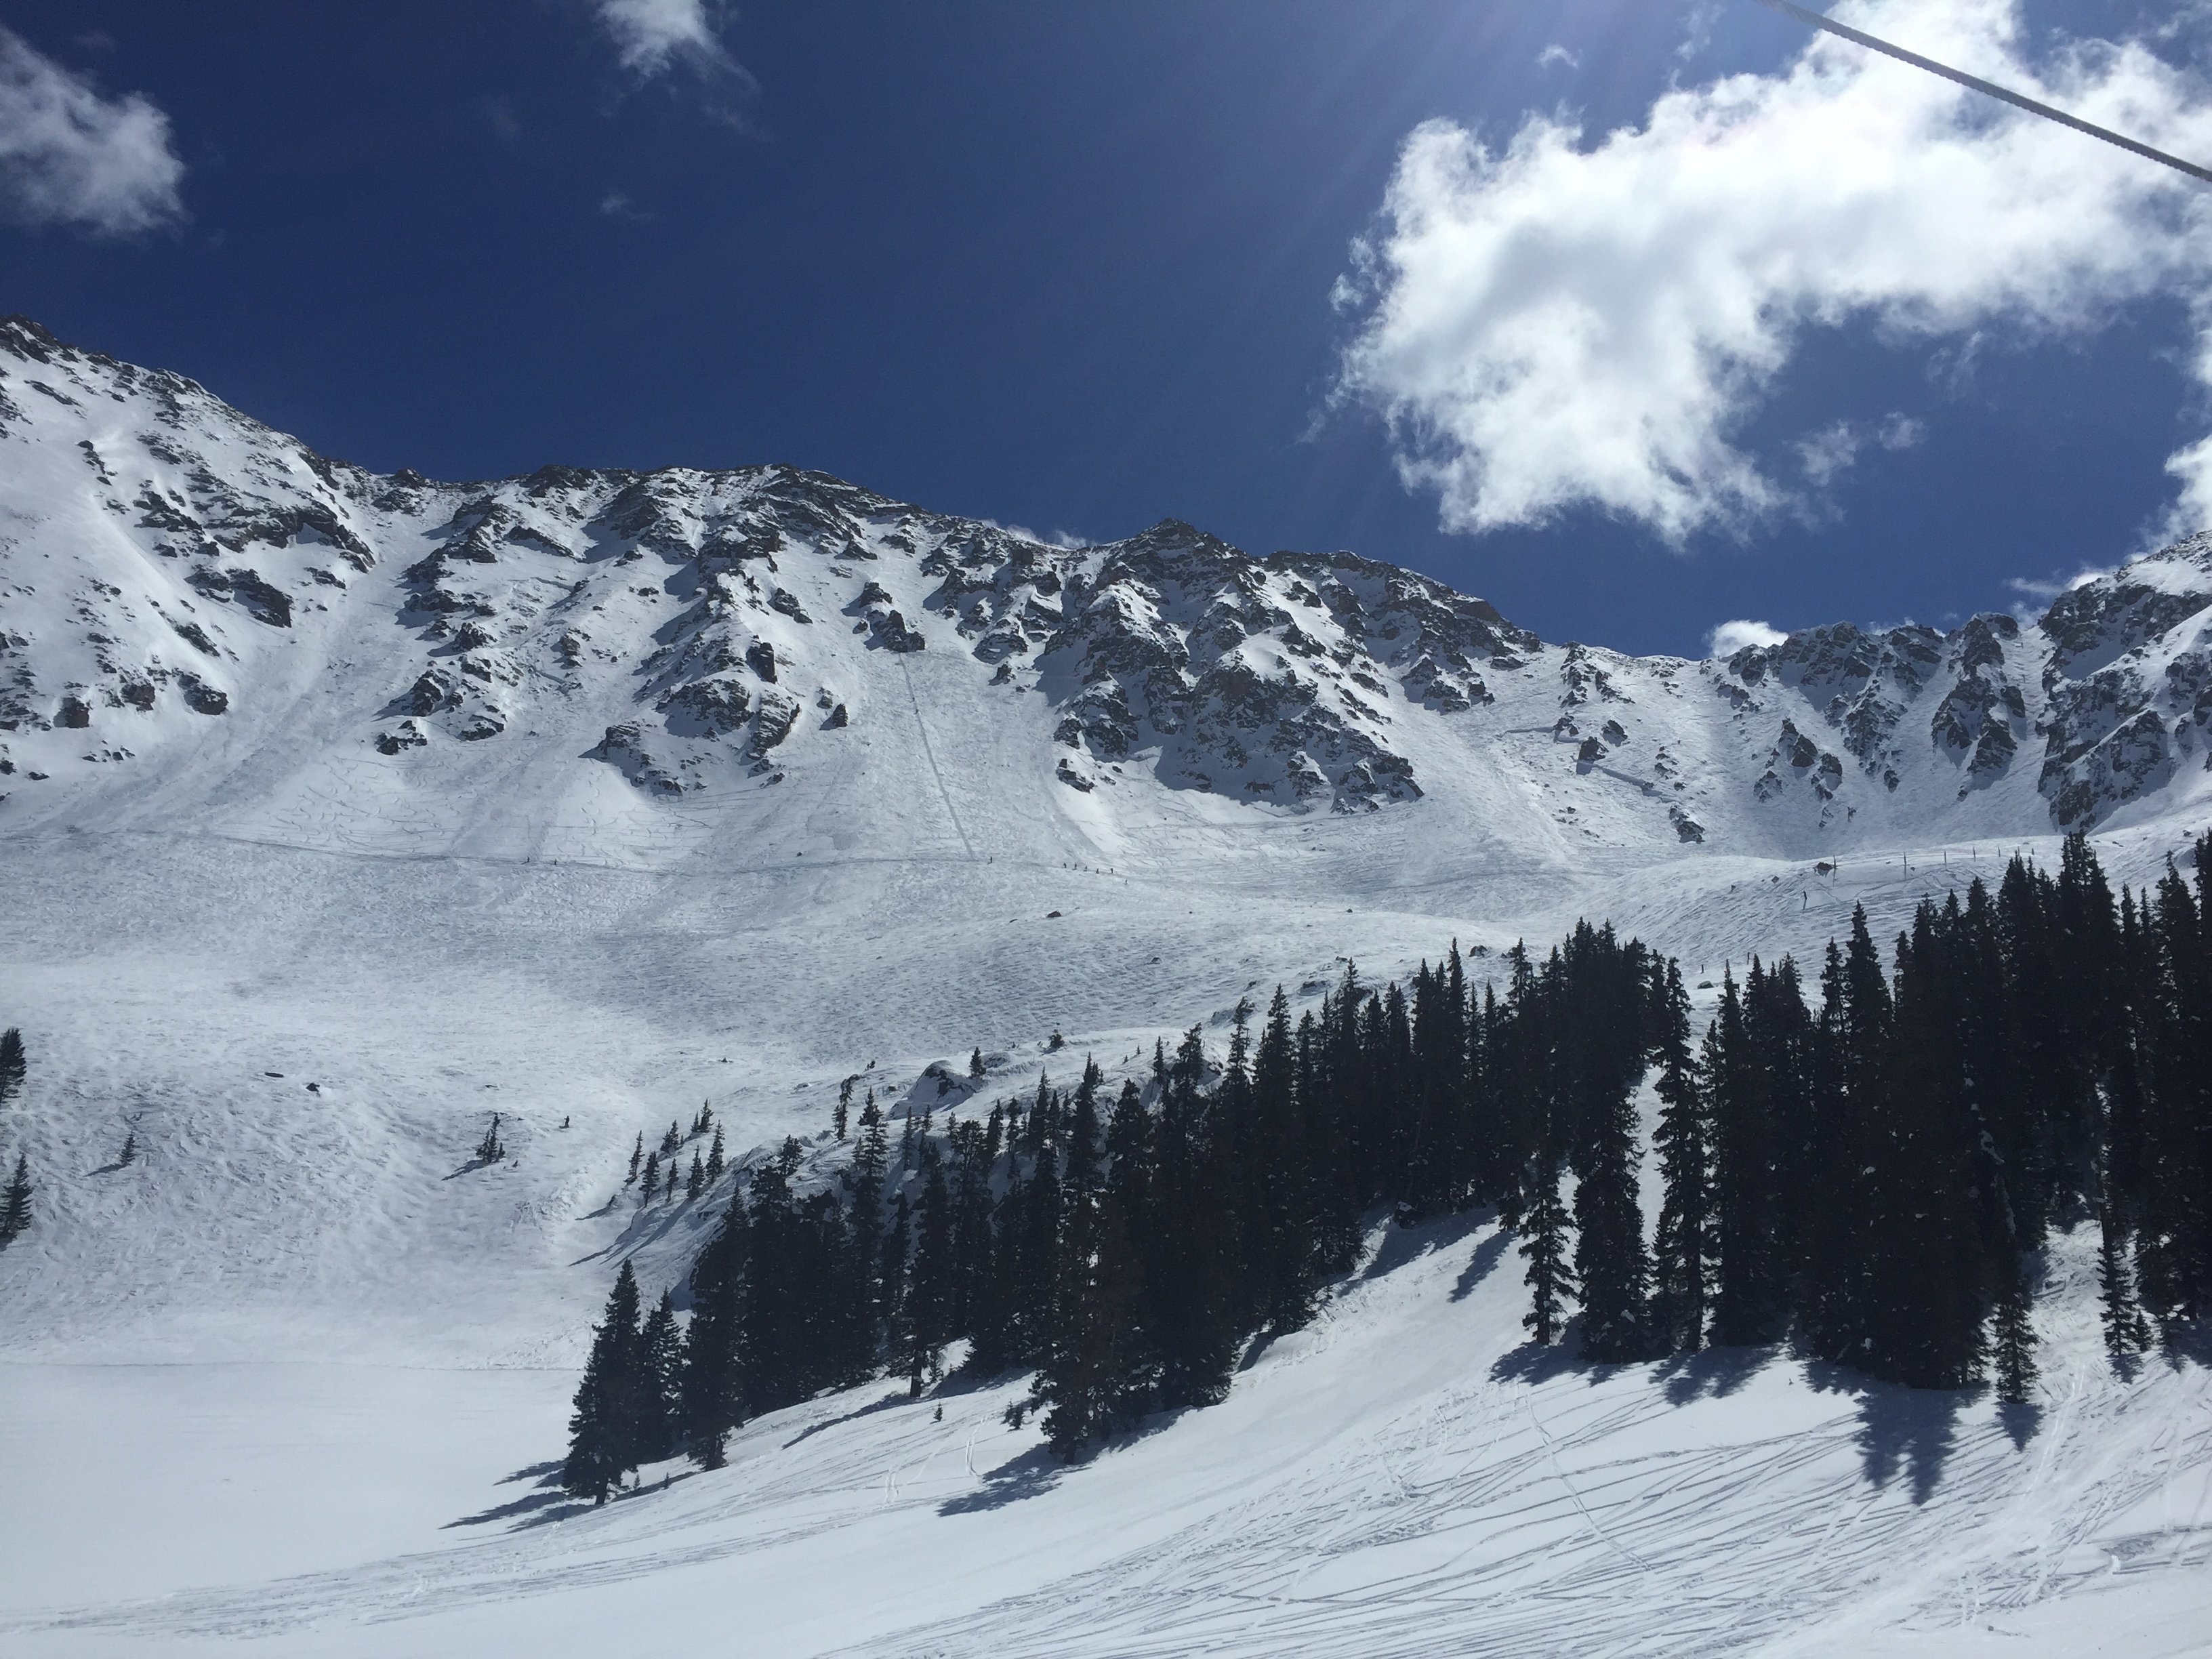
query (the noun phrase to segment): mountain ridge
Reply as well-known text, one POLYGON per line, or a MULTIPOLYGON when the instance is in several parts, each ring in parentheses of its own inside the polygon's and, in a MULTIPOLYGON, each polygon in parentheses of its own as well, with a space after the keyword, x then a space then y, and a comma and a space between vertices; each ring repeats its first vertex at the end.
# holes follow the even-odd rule
POLYGON ((155 794, 165 813, 210 823, 310 772, 370 778, 391 798, 488 793, 518 763, 540 780, 543 818, 605 799, 607 772, 651 811, 837 770, 856 733, 925 714, 908 657, 957 658, 974 672, 934 680, 940 725, 1017 724, 1033 739, 1022 763, 1061 787, 1060 810, 1103 847, 1121 818, 1358 814, 1414 806, 1442 787, 1458 809, 1541 811, 1559 838, 1806 855, 1883 839, 2096 828, 2203 797, 2212 726, 2212 538, 2198 536, 2071 588, 2036 619, 1987 612, 1951 630, 1832 623, 1703 662, 1547 641, 1437 580, 1352 552, 1249 554, 1172 517, 1120 541, 1071 549, 890 499, 827 474, 781 464, 720 470, 544 467, 519 477, 448 483, 332 459, 234 410, 190 379, 76 349, 20 316, 0 324, 0 719, 1 826, 100 823, 155 794), (249 756, 219 805, 185 781, 249 756))

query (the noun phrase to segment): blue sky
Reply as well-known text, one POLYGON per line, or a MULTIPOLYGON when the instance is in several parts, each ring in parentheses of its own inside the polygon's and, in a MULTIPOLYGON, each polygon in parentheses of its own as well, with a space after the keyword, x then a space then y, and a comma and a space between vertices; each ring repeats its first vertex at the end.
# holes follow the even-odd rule
MULTIPOLYGON (((329 453, 451 478, 580 465, 800 463, 938 508, 1100 539, 1176 515, 1252 549, 1352 547, 1479 592, 1547 637, 1690 653, 1725 619, 1937 623, 2024 602, 2019 586, 2118 559, 2208 496, 2166 464, 2212 427, 2198 349, 2201 198, 2108 170, 2148 166, 2051 128, 2087 160, 1979 112, 1929 106, 1857 155, 1864 100, 1950 94, 1784 88, 1807 33, 1747 0, 1194 0, 1190 3, 813 0, 702 10, 695 0, 380 0, 374 6, 0 2, 15 55, 0 86, 0 310, 25 311, 78 343, 179 370, 329 453), (1656 140, 1590 159, 1605 137, 1730 76, 1773 105, 1770 136, 1707 157, 1760 176, 1714 180, 1656 140), (82 96, 145 173, 99 204, 71 206, 6 99, 82 96), (1480 390, 1529 320, 1500 297, 1519 281, 1582 291, 1604 316, 1601 374, 1547 368, 1497 398, 1480 390), (1716 315, 1690 343, 1736 354, 1711 386, 1685 385, 1668 331, 1743 268, 1747 306, 1790 308, 1787 326, 1716 315), (1477 143, 1497 161, 1532 112, 1583 130, 1516 172, 1450 174, 1477 143), (1664 452, 1599 470, 1607 416, 1646 398, 1664 452), (1431 220, 1515 226, 1510 252, 1469 253, 1431 220), (1923 184, 1877 182, 1826 207, 1821 181, 1888 166, 1923 184), (1984 207, 2025 176, 2054 207, 1984 207), (1434 325, 1377 322, 1394 302, 1434 325), (1620 210, 1573 217, 1578 192, 1620 210), (2079 202, 2113 218, 2089 236, 2079 202)), ((2003 0, 1926 0, 1923 41, 2111 103, 2177 148, 2211 136, 2196 66, 2212 26, 2122 0, 2027 5, 2008 60, 1986 59, 2003 0), (2064 48, 2097 38, 2135 41, 2134 55, 2064 48)), ((1859 10, 1910 34, 1906 0, 1867 0, 1859 10)))

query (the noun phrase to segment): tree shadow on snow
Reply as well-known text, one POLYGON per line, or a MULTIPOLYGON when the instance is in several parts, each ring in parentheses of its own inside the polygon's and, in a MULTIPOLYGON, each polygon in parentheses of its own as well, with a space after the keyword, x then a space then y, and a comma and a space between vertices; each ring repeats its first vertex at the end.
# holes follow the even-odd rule
POLYGON ((783 1445, 781 1449, 787 1450, 816 1434, 904 1404, 919 1404, 922 1403, 902 1389, 840 1415, 807 1425, 783 1445))
POLYGON ((1875 1381, 1832 1364, 1820 1361, 1807 1366, 1807 1377, 1817 1389, 1856 1394, 1861 1422, 1854 1438, 1860 1454, 1864 1478, 1877 1487, 1886 1487, 1902 1475, 1909 1482, 1909 1494, 1915 1505, 1924 1504, 1939 1486, 1946 1463, 1956 1443, 1958 1418, 1978 1391, 1971 1389, 1922 1389, 1875 1381))
POLYGON ((526 1466, 501 1479, 498 1485, 506 1486, 525 1481, 532 1481, 535 1490, 523 1496, 444 1524, 446 1529, 488 1524, 499 1520, 539 1516, 548 1507, 572 1501, 560 1487, 562 1462, 554 1460, 526 1466))
POLYGON ((1580 1356, 1577 1344, 1567 1341, 1548 1346, 1529 1340, 1500 1356, 1489 1369, 1492 1382, 1516 1382, 1526 1384, 1539 1384, 1578 1370, 1591 1373, 1594 1382, 1598 1373, 1609 1373, 1616 1368, 1587 1364, 1580 1356))
POLYGON ((2212 1323, 2176 1323, 2162 1332, 2157 1352, 2171 1370, 2178 1370, 2185 1364, 2193 1363, 2201 1367, 2212 1368, 2212 1323))
POLYGON ((1382 1229, 1382 1237, 1370 1260, 1352 1276, 1358 1280, 1375 1279, 1425 1255, 1451 1247, 1492 1219, 1491 1211, 1484 1210, 1437 1217, 1407 1228, 1389 1221, 1382 1229))
POLYGON ((1697 1352, 1670 1355, 1655 1370, 1654 1380, 1663 1381, 1665 1395, 1670 1406, 1681 1407, 1702 1398, 1725 1398, 1736 1393, 1776 1357, 1776 1349, 1761 1346, 1715 1346, 1697 1352))
POLYGON ((1514 1237, 1502 1227, 1479 1243, 1449 1294, 1453 1302, 1464 1301, 1485 1278, 1494 1269, 1514 1237))
POLYGON ((1056 1486, 1068 1466, 1057 1460, 1044 1446, 1036 1446, 981 1475, 982 1485, 978 1490, 949 1498, 939 1505, 938 1513, 945 1516, 988 1511, 1048 1492, 1056 1486))
POLYGON ((443 1530, 484 1525, 504 1520, 543 1522, 592 1505, 572 1498, 556 1484, 549 1490, 535 1491, 516 1498, 446 1523, 443 1530), (559 1505, 559 1513, 545 1513, 559 1505))
POLYGON ((2042 1415, 2041 1407, 2031 1403, 2019 1402, 2001 1402, 1998 1410, 1998 1420, 2017 1450, 2023 1450, 2039 1426, 2042 1415))

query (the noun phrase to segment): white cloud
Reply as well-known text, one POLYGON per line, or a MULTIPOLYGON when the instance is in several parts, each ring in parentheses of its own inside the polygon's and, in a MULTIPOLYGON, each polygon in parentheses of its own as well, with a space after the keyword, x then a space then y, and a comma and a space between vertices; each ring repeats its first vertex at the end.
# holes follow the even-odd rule
POLYGON ((2015 578, 2008 580, 2006 586, 2027 601, 2044 607, 2062 594, 2111 574, 2112 567, 2086 565, 2071 577, 2043 579, 2015 578))
MULTIPOLYGON (((1385 416, 1407 484, 1437 491, 1445 527, 1464 532, 1542 523, 1580 506, 1640 523, 1675 544, 1702 531, 1738 532, 1800 501, 1742 443, 1742 427, 1789 368, 1805 331, 1869 319, 1891 339, 1958 344, 1998 328, 2014 337, 2091 332, 2119 305, 2154 294, 2181 297, 2203 334, 2194 371, 2212 389, 2212 195, 2175 173, 1840 41, 1819 35, 1786 70, 1667 92, 1641 125, 1595 140, 1549 116, 1530 115, 1501 153, 1449 121, 1423 124, 1405 142, 1374 235, 1355 246, 1349 304, 1358 318, 1335 392, 1385 416)), ((2212 156, 2212 111, 2194 82, 2137 44, 2083 43, 2038 64, 2021 57, 2012 0, 1849 0, 1838 16, 2179 154, 2212 156)), ((2212 520, 2212 437, 2172 457, 2185 518, 2212 520)), ((1832 443, 1800 463, 1839 470, 1843 452, 1832 443)))
POLYGON ((983 516, 975 520, 1020 539, 1064 551, 1070 551, 1103 544, 1099 540, 1060 529, 1048 532, 1041 532, 1018 523, 1004 522, 983 516))
POLYGON ((0 27, 0 214, 31 224, 68 224, 118 236, 155 228, 182 216, 177 189, 185 168, 172 148, 169 118, 141 94, 105 99, 88 83, 0 27))
POLYGON ((1869 444, 1887 451, 1899 451, 1914 447, 1926 436, 1924 422, 1894 411, 1874 427, 1840 419, 1798 441, 1796 447, 1802 471, 1814 489, 1824 489, 1838 477, 1855 465, 1862 451, 1869 444))
POLYGON ((1540 68, 1559 66, 1572 70, 1579 67, 1579 58, 1576 53, 1563 45, 1554 43, 1546 46, 1539 55, 1537 62, 1540 68))
POLYGON ((707 0, 594 0, 595 9, 602 24, 617 46, 622 66, 641 80, 655 77, 680 63, 720 69, 735 69, 721 45, 707 0))
POLYGON ((1706 642, 1708 655, 1714 658, 1727 658, 1748 647, 1771 647, 1781 644, 1788 638, 1787 634, 1760 620, 1738 619, 1723 623, 1711 631, 1706 642))

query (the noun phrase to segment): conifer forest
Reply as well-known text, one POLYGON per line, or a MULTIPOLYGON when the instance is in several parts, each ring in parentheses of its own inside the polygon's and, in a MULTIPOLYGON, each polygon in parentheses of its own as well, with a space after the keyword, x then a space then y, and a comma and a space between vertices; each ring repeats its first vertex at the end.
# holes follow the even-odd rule
MULTIPOLYGON (((1355 968, 1295 1022, 1279 987, 1264 1012, 1241 1003, 1221 1053, 1194 1027, 1115 1087, 1094 1062, 967 1118, 890 1125, 870 1092, 849 1121, 851 1079, 836 1119, 850 1152, 833 1181, 801 1190, 797 1140, 748 1169, 685 1284, 686 1322, 670 1288, 650 1307, 627 1263, 606 1306, 576 1398, 563 1484, 602 1500, 630 1468, 678 1452, 716 1468, 730 1431, 750 1417, 886 1373, 921 1394, 959 1343, 975 1376, 1025 1371, 1053 1452, 1071 1460, 1149 1415, 1218 1402, 1249 1342, 1304 1326, 1330 1280, 1354 1267, 1369 1224, 1487 1207, 1518 1237, 1533 1344, 1574 1343, 1589 1364, 1646 1360, 1711 1346, 1790 1343, 1806 1356, 1917 1388, 1990 1384, 2002 1401, 2026 1401, 2038 1371, 2029 1316, 2041 1248, 2053 1227, 2094 1217, 2106 1347, 2120 1361, 2201 1320, 2212 1297, 2212 836, 2195 844, 2193 884, 2173 863, 2150 891, 2113 894, 2085 837, 2073 836, 2055 873, 2014 858, 1997 886, 1921 904, 1908 931, 1877 942, 1862 910, 1810 971, 1789 957, 1723 969, 1713 1017, 1698 1031, 1680 963, 1585 921, 1542 957, 1517 945, 1475 974, 1456 949, 1403 984, 1366 985, 1355 968), (1646 1229, 1638 1103, 1653 1099, 1658 1218, 1646 1229)), ((673 1199, 681 1136, 673 1123, 641 1172, 649 1202, 664 1153, 673 1199)))

